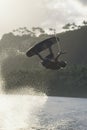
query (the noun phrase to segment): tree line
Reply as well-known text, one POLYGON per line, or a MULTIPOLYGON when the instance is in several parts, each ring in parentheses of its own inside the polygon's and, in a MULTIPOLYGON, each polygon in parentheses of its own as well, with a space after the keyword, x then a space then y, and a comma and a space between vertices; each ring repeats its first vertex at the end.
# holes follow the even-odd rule
MULTIPOLYGON (((21 36, 25 35, 29 35, 34 37, 38 35, 46 34, 45 28, 44 30, 42 27, 32 27, 30 31, 27 27, 20 27, 17 29, 15 29, 11 32, 16 35, 21 35, 21 36)), ((74 22, 65 24, 62 28, 63 30, 67 31, 72 30, 79 29, 84 26, 87 26, 87 21, 84 20, 82 23, 82 25, 78 25, 74 22)), ((54 33, 54 31, 57 31, 53 28, 48 28, 48 30, 50 33, 54 33)))

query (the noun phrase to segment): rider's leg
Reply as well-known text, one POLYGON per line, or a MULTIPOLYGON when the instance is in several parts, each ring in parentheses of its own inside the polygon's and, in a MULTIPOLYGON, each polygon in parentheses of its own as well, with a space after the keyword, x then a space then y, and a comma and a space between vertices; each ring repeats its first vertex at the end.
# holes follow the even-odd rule
POLYGON ((54 58, 54 54, 53 54, 51 46, 50 48, 49 46, 50 58, 54 58))

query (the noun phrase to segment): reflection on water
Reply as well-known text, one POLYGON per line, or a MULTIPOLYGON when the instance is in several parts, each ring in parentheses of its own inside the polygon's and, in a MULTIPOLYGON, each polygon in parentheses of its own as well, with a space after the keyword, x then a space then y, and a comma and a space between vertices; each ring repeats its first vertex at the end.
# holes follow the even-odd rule
POLYGON ((0 98, 0 130, 40 130, 87 130, 87 100, 85 99, 66 98, 54 97, 41 96, 37 96, 13 95, 1 95, 0 98))

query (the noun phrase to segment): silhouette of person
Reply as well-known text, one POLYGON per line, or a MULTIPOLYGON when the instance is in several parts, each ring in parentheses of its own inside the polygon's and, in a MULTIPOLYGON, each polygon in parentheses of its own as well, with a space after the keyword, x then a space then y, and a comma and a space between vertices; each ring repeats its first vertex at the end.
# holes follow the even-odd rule
POLYGON ((44 58, 38 53, 36 53, 42 61, 41 63, 45 68, 54 70, 58 70, 65 67, 67 64, 65 61, 59 61, 58 58, 63 54, 65 54, 65 52, 61 52, 61 50, 55 58, 54 55, 52 51, 51 47, 49 47, 50 54, 44 58))

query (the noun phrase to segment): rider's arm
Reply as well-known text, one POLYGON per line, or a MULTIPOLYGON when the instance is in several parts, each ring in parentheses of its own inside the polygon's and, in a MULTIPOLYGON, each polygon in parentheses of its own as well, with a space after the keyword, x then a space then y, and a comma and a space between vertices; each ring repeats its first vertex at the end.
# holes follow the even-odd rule
POLYGON ((61 54, 61 52, 59 52, 56 57, 55 60, 56 61, 58 61, 58 59, 61 54))
POLYGON ((64 52, 60 51, 57 56, 56 55, 55 61, 58 61, 59 56, 66 53, 67 52, 64 52))

